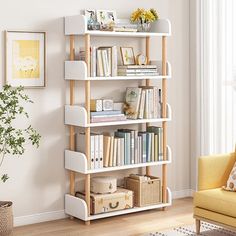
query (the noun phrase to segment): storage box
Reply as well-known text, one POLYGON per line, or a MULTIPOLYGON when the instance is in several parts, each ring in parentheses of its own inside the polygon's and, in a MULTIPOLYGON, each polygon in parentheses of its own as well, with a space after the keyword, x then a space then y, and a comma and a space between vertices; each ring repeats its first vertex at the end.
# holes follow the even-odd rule
MULTIPOLYGON (((90 205, 91 213, 92 215, 97 214, 115 211, 120 210, 128 209, 133 207, 133 192, 129 190, 121 188, 118 188, 116 192, 115 193, 105 194, 97 194, 91 193, 90 205)), ((76 196, 84 199, 84 194, 78 193, 76 193, 76 196)))
POLYGON ((96 177, 92 178, 91 183, 91 189, 90 187, 91 192, 95 193, 104 194, 109 193, 113 193, 117 191, 117 179, 113 177, 109 177, 105 176, 103 177, 96 177))
POLYGON ((133 191, 134 193, 134 206, 142 207, 143 206, 153 205, 160 204, 162 201, 162 191, 161 182, 160 178, 151 176, 147 176, 151 179, 147 181, 142 181, 128 177, 125 178, 125 188, 133 191))

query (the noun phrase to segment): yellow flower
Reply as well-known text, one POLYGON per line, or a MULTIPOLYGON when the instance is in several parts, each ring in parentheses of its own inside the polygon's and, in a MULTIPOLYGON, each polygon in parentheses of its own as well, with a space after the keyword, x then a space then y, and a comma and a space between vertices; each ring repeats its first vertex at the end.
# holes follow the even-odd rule
POLYGON ((139 8, 131 14, 131 19, 130 17, 131 21, 131 22, 135 22, 141 20, 142 17, 145 11, 143 8, 139 8))
POLYGON ((139 8, 132 13, 130 18, 131 22, 139 22, 144 23, 149 22, 153 22, 159 18, 159 17, 155 9, 146 10, 142 8, 139 8))

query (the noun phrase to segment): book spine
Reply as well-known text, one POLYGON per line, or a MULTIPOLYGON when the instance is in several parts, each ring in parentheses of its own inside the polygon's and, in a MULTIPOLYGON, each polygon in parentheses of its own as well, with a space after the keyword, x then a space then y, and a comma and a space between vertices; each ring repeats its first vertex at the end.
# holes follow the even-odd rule
POLYGON ((142 153, 143 153, 142 146, 142 137, 140 136, 138 136, 139 140, 139 163, 142 163, 143 162, 142 153))
POLYGON ((102 62, 103 66, 104 76, 108 77, 109 75, 109 66, 108 59, 107 50, 105 49, 106 50, 101 50, 102 52, 102 62))
POLYGON ((158 100, 159 100, 158 97, 158 89, 159 88, 155 87, 153 89, 153 99, 154 113, 154 118, 158 118, 158 109, 159 105, 158 100))
POLYGON ((102 51, 98 49, 97 52, 97 70, 98 76, 104 76, 103 64, 102 63, 102 51))
POLYGON ((144 113, 145 101, 145 90, 142 90, 141 95, 141 99, 140 103, 139 112, 138 118, 141 119, 145 118, 144 117, 144 113))
POLYGON ((125 160, 124 162, 125 158, 124 159, 125 156, 125 150, 124 146, 125 146, 124 142, 124 138, 119 139, 121 140, 121 166, 125 165, 125 160))
POLYGON ((126 120, 126 117, 124 116, 115 116, 113 117, 91 117, 91 123, 102 122, 110 122, 121 121, 126 120))
POLYGON ((99 156, 99 135, 94 135, 95 141, 95 159, 94 157, 95 161, 94 168, 97 169, 99 168, 99 161, 100 163, 99 156))
POLYGON ((159 161, 158 154, 159 150, 158 152, 158 136, 156 133, 154 139, 155 139, 154 143, 155 141, 155 162, 159 161))
POLYGON ((154 116, 153 113, 154 113, 153 98, 153 89, 148 89, 148 93, 149 103, 148 102, 149 108, 148 107, 149 110, 149 114, 148 116, 151 120, 154 116))
POLYGON ((143 146, 142 144, 143 156, 143 163, 146 163, 147 161, 147 135, 145 134, 143 135, 142 136, 142 140, 143 146))
POLYGON ((131 145, 131 134, 129 133, 125 133, 125 150, 126 154, 125 159, 126 157, 125 162, 126 166, 127 165, 131 164, 131 147, 130 149, 131 145))
POLYGON ((121 138, 117 138, 117 157, 116 166, 121 166, 121 138))
POLYGON ((112 48, 108 48, 107 51, 108 66, 108 73, 109 71, 108 75, 109 74, 108 76, 112 76, 112 48))
POLYGON ((151 162, 154 162, 155 160, 155 134, 153 133, 151 133, 151 162))
POLYGON ((99 141, 99 168, 103 168, 103 135, 98 135, 99 141))
POLYGON ((111 111, 104 111, 94 112, 90 112, 91 117, 98 116, 102 116, 117 115, 121 115, 122 114, 121 110, 113 110, 111 111))
POLYGON ((109 167, 112 167, 113 163, 113 156, 114 142, 114 136, 111 136, 110 148, 109 163, 109 167))
POLYGON ((144 114, 144 118, 149 119, 149 95, 148 90, 145 90, 145 105, 144 114))
POLYGON ((130 143, 131 141, 130 149, 131 159, 131 163, 129 164, 134 164, 135 162, 135 135, 134 131, 131 131, 130 135, 131 137, 130 143))
POLYGON ((95 139, 94 135, 91 135, 90 138, 91 145, 90 148, 90 168, 91 170, 95 169, 95 139))
POLYGON ((117 52, 117 48, 118 47, 114 46, 112 48, 112 76, 117 76, 117 64, 118 66, 117 57, 118 59, 117 52))
POLYGON ((113 162, 112 166, 115 167, 116 166, 117 156, 117 140, 119 139, 115 138, 114 139, 113 155, 113 162))
POLYGON ((91 65, 90 69, 91 68, 90 72, 90 76, 92 77, 96 77, 96 47, 91 47, 91 63, 90 67, 91 65))
POLYGON ((110 145, 110 138, 111 140, 110 136, 104 136, 103 143, 104 144, 103 147, 103 151, 104 155, 103 157, 104 163, 104 167, 108 167, 109 161, 110 145))
POLYGON ((134 163, 137 164, 138 162, 138 131, 135 130, 134 133, 134 163))

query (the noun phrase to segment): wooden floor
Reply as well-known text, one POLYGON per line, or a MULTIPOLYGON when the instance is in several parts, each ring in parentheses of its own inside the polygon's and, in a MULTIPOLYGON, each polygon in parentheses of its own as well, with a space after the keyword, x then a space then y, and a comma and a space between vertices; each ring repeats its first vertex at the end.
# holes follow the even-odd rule
POLYGON ((173 201, 173 206, 166 209, 166 211, 154 210, 136 213, 131 214, 92 221, 90 226, 85 226, 83 221, 77 220, 72 220, 66 219, 37 224, 28 226, 18 227, 14 229, 14 236, 49 236, 53 235, 58 236, 96 236, 100 235, 105 236, 120 236, 141 235, 148 232, 153 232, 160 230, 171 228, 177 226, 193 224, 194 222, 192 215, 192 198, 186 198, 173 201))

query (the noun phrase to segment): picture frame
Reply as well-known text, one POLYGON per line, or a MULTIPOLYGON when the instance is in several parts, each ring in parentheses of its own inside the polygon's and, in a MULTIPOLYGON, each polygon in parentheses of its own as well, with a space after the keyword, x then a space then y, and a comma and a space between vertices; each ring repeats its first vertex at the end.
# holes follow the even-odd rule
POLYGON ((116 11, 112 10, 98 10, 96 11, 97 15, 97 22, 100 23, 101 26, 105 25, 114 24, 116 23, 117 19, 116 11))
POLYGON ((133 47, 120 47, 121 56, 123 65, 135 65, 136 63, 135 64, 135 59, 133 47))
POLYGON ((88 24, 91 24, 98 21, 97 20, 96 10, 92 9, 85 9, 84 12, 84 14, 88 24))
POLYGON ((5 31, 5 82, 13 87, 22 86, 26 88, 42 88, 46 87, 46 32, 40 31, 41 32, 25 31, 5 31))

